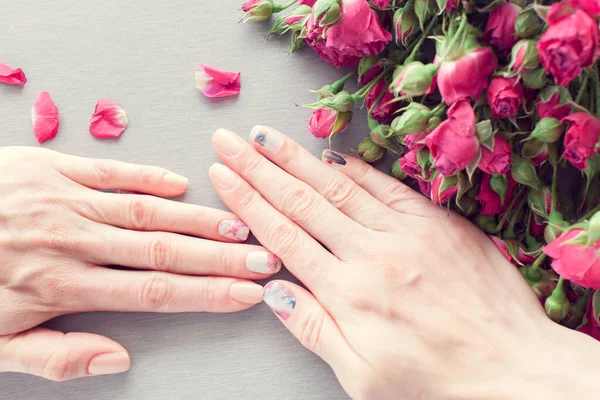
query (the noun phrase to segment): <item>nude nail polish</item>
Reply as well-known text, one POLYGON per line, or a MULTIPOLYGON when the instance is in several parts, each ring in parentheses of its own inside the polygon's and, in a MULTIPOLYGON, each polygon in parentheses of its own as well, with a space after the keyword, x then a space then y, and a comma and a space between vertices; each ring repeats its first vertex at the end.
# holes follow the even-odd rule
POLYGON ((236 301, 241 303, 248 304, 257 304, 262 301, 262 286, 251 282, 234 282, 230 287, 229 293, 231 298, 236 301))
POLYGON ((275 133, 270 129, 266 127, 262 126, 255 126, 252 130, 250 134, 250 138, 253 143, 257 146, 263 149, 268 152, 274 152, 278 150, 283 144, 283 139, 280 134, 275 133))
POLYGON ((274 274, 280 271, 282 264, 281 260, 275 255, 271 253, 262 251, 255 251, 249 253, 246 258, 246 265, 247 269, 253 272, 264 274, 274 274))
POLYGON ((178 190, 182 190, 187 188, 188 186, 188 179, 182 176, 172 173, 167 173, 163 178, 163 180, 164 184, 174 189, 178 190))
POLYGON ((122 373, 130 369, 130 362, 129 355, 124 352, 119 352, 117 353, 108 353, 95 356, 90 362, 88 366, 88 375, 102 375, 122 373))
POLYGON ((347 161, 345 157, 344 156, 329 149, 325 149, 322 155, 322 158, 323 162, 333 167, 338 168, 344 167, 347 163, 347 161))
POLYGON ((296 305, 296 298, 292 292, 292 291, 275 281, 270 282, 264 287, 262 297, 266 304, 277 314, 283 319, 285 320, 289 319, 296 305))
POLYGON ((248 239, 250 232, 249 228, 244 222, 235 220, 222 220, 218 226, 218 231, 220 235, 226 238, 233 240, 242 242, 248 239))

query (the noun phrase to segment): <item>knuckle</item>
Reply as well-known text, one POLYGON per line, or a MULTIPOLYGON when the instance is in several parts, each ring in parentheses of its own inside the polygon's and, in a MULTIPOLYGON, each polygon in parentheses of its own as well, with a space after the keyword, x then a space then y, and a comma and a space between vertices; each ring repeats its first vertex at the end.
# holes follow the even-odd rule
POLYGON ((142 185, 154 185, 160 182, 165 174, 163 172, 159 171, 154 167, 140 166, 138 176, 139 176, 139 180, 142 185))
POLYGON ((147 250, 147 263, 149 267, 155 270, 166 271, 168 272, 177 261, 177 247, 166 235, 156 235, 149 243, 147 250))
POLYGON ((112 160, 96 160, 93 166, 94 172, 97 178, 100 183, 107 184, 115 180, 117 175, 115 164, 112 160))
POLYGON ((402 202, 406 200, 411 195, 412 191, 408 186, 398 183, 394 182, 389 184, 384 188, 383 195, 383 199, 385 204, 391 208, 393 208, 398 205, 402 202))
POLYGON ((59 347, 56 351, 52 353, 45 363, 43 372, 43 376, 47 379, 57 382, 62 382, 69 379, 68 373, 70 364, 69 346, 59 345, 59 347))
POLYGON ((139 305, 144 309, 150 311, 157 311, 165 309, 169 305, 171 296, 171 291, 169 279, 165 276, 161 274, 152 274, 150 277, 143 281, 140 287, 139 293, 137 297, 139 305))
POLYGON ((293 252, 298 251, 298 232, 291 223, 285 222, 278 225, 274 225, 267 233, 267 243, 269 243, 274 253, 279 255, 282 257, 289 257, 293 252))
POLYGON ((252 176, 257 173, 262 168, 264 160, 264 158, 256 154, 251 154, 253 155, 248 156, 246 160, 244 171, 248 176, 252 176))
POLYGON ((289 191, 283 196, 283 204, 282 211, 294 221, 299 221, 306 217, 310 212, 315 202, 315 196, 312 190, 304 186, 300 186, 289 191))
POLYGON ((44 236, 42 240, 43 244, 47 249, 60 252, 60 251, 77 250, 80 246, 80 240, 74 235, 68 232, 67 228, 61 225, 51 224, 45 229, 44 236))
POLYGON ((318 353, 320 342, 321 344, 321 337, 322 331, 325 321, 325 314, 323 310, 314 307, 306 312, 300 328, 300 343, 309 350, 318 353))
POLYGON ((130 224, 134 229, 141 230, 147 229, 151 227, 156 213, 152 208, 141 199, 134 199, 129 202, 128 209, 128 217, 130 224))
POLYGON ((372 167, 366 163, 361 161, 357 161, 354 168, 354 173, 352 174, 352 178, 358 185, 363 186, 367 179, 369 171, 372 167))
POLYGON ((325 185, 323 190, 323 194, 326 199, 337 208, 342 208, 346 205, 351 202, 356 195, 358 188, 354 182, 347 178, 340 179, 336 178, 328 181, 325 185))
POLYGON ((201 299, 200 299, 203 310, 207 311, 214 310, 217 304, 217 295, 219 288, 218 281, 213 278, 208 278, 203 289, 201 293, 201 299))
POLYGON ((251 207, 251 204, 256 200, 257 196, 259 196, 258 192, 256 190, 250 189, 245 193, 240 196, 239 197, 237 201, 238 201, 238 205, 241 209, 245 209, 251 207))
POLYGON ((234 266, 233 266, 231 250, 227 247, 221 247, 217 253, 216 266, 219 273, 225 276, 234 276, 234 266))
POLYGON ((52 273, 47 273, 36 279, 38 289, 37 296, 39 301, 43 304, 53 309, 58 308, 67 304, 76 292, 78 284, 73 277, 63 272, 55 271, 52 273))

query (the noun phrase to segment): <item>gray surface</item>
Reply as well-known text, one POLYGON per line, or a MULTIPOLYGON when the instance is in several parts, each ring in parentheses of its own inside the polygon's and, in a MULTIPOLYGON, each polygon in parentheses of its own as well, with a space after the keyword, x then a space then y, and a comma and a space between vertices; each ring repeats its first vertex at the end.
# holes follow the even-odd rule
MULTIPOLYGON (((40 90, 49 90, 62 115, 59 135, 45 147, 77 155, 159 165, 190 177, 191 187, 183 201, 223 208, 208 182, 207 169, 216 159, 211 150, 210 134, 221 125, 245 135, 255 123, 272 125, 288 133, 315 154, 320 154, 327 142, 312 138, 305 129, 310 110, 296 108, 294 104, 314 101, 307 89, 317 88, 338 78, 343 72, 323 64, 311 51, 287 57, 288 40, 262 40, 267 25, 253 24, 239 25, 241 0, 138 0, 130 1, 104 0, 16 1, 0 0, 0 60, 25 70, 30 82, 22 89, 0 85, 0 145, 37 145, 31 129, 30 106, 40 90), (202 97, 194 86, 194 68, 199 62, 242 73, 242 95, 238 98, 212 102, 202 97), (118 142, 97 141, 88 134, 89 120, 97 100, 104 97, 119 101, 130 115, 130 126, 118 142)), ((85 314, 60 318, 48 324, 64 331, 89 331, 109 336, 125 346, 132 355, 132 371, 119 376, 90 378, 59 384, 17 374, 0 374, 0 398, 13 400, 137 399, 346 399, 329 367, 299 345, 263 304, 249 311, 232 315, 190 314, 176 315, 138 314, 85 314)), ((335 141, 335 147, 344 150, 356 146, 366 130, 365 115, 358 115, 352 129, 335 141)))

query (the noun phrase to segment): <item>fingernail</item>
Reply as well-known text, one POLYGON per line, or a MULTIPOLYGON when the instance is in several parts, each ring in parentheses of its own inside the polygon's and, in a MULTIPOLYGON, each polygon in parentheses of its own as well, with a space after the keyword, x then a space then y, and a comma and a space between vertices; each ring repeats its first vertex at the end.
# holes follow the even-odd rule
POLYGON ((246 265, 247 269, 253 272, 264 274, 274 274, 280 271, 282 264, 281 260, 275 255, 271 253, 262 251, 255 251, 248 254, 246 258, 246 265))
POLYGON ((231 298, 236 301, 241 303, 250 304, 257 304, 262 301, 262 292, 263 288, 259 285, 254 283, 248 282, 234 282, 230 287, 229 293, 231 298))
POLYGON ((164 184, 174 189, 181 190, 186 189, 188 186, 189 181, 188 178, 172 173, 167 173, 169 174, 164 175, 163 180, 164 184))
POLYGON ((238 154, 242 151, 243 145, 242 141, 237 135, 230 131, 223 129, 218 129, 214 135, 215 139, 215 143, 220 151, 226 155, 230 156, 234 156, 238 154))
POLYGON ((220 235, 226 238, 233 240, 242 242, 247 240, 250 232, 248 226, 244 222, 235 220, 224 220, 219 223, 218 227, 218 231, 220 235))
POLYGON ((322 155, 322 160, 327 164, 333 167, 340 168, 346 165, 347 161, 345 157, 340 154, 333 151, 329 149, 325 149, 322 155))
POLYGON ((102 375, 122 373, 130 369, 130 362, 129 355, 123 351, 118 353, 108 353, 95 356, 90 362, 88 366, 88 375, 102 375))
POLYGON ((263 299, 268 306, 283 319, 285 320, 289 319, 296 305, 296 298, 290 290, 275 281, 270 282, 264 287, 262 295, 263 299))
POLYGON ((232 170, 225 166, 221 164, 214 164, 211 168, 212 173, 213 177, 218 185, 224 190, 228 190, 232 189, 237 186, 238 182, 238 178, 236 174, 232 170))
POLYGON ((255 126, 250 133, 250 137, 251 141, 266 151, 270 152, 274 152, 278 150, 283 144, 283 138, 279 135, 272 132, 269 128, 262 126, 255 126))

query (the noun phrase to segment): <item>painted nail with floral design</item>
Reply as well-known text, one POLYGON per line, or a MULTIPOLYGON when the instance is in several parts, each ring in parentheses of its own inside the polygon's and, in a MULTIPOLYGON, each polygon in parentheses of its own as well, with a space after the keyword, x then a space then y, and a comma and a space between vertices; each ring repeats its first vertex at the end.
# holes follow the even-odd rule
POLYGON ((283 144, 283 139, 280 134, 275 133, 269 128, 262 126, 255 126, 252 130, 250 134, 250 138, 253 143, 266 151, 271 152, 277 151, 283 144))
POLYGON ((271 253, 262 251, 255 251, 249 253, 246 258, 246 265, 247 269, 253 272, 264 274, 274 274, 280 271, 282 264, 281 260, 275 255, 271 253))
POLYGON ((322 154, 322 161, 327 164, 333 167, 338 168, 342 168, 347 164, 347 160, 344 156, 329 149, 326 149, 322 154))
POLYGON ((219 223, 218 230, 219 234, 224 237, 233 240, 242 242, 247 240, 250 232, 248 227, 245 223, 241 221, 231 220, 224 220, 219 223))
POLYGON ((276 281, 271 281, 263 288, 263 299, 270 308, 284 320, 288 320, 290 317, 296 305, 296 298, 292 292, 276 281))

